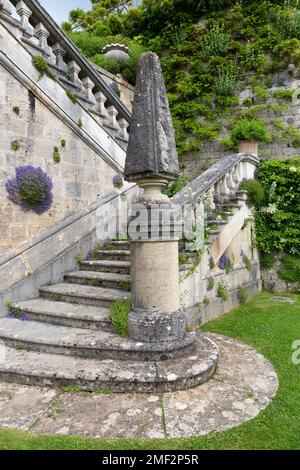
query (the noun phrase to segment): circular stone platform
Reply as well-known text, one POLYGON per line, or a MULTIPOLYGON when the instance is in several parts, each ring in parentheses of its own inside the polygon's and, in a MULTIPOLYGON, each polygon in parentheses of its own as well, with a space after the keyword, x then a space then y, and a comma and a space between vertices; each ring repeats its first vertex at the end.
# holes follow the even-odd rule
POLYGON ((160 394, 101 394, 81 392, 73 392, 55 389, 5 383, 0 382, 0 426, 19 429, 41 434, 82 435, 92 437, 119 438, 173 438, 202 435, 231 428, 251 419, 267 406, 276 393, 278 385, 277 376, 271 364, 251 347, 231 339, 213 334, 205 335, 219 345, 220 357, 217 370, 211 380, 197 387, 189 390, 160 394))

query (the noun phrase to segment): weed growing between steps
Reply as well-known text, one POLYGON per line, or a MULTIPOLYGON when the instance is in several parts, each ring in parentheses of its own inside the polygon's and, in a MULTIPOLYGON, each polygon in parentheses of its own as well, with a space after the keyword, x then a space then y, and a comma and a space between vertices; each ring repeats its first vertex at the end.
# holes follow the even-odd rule
POLYGON ((66 90, 66 94, 69 99, 75 104, 77 103, 77 99, 76 95, 69 90, 66 90))
POLYGON ((20 308, 16 307, 13 306, 12 302, 9 301, 6 303, 7 315, 9 318, 18 319, 22 321, 30 321, 31 319, 28 313, 20 308))
POLYGON ((112 323, 113 330, 118 334, 125 337, 128 336, 128 320, 129 314, 132 308, 132 304, 131 300, 128 299, 124 300, 118 300, 112 303, 109 313, 112 323))

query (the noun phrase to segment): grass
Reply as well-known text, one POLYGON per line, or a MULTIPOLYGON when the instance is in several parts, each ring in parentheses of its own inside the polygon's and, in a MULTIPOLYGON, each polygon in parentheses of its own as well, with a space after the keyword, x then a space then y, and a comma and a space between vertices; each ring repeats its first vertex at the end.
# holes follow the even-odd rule
POLYGON ((146 440, 134 439, 126 440, 90 439, 82 437, 62 436, 38 436, 14 430, 0 429, 0 446, 1 450, 10 449, 56 449, 132 450, 137 449, 153 450, 172 449, 184 450, 209 449, 300 449, 300 435, 299 431, 300 411, 300 366, 293 365, 291 359, 293 342, 300 338, 300 296, 292 296, 298 299, 295 304, 282 303, 271 300, 275 296, 264 292, 251 301, 234 310, 229 314, 205 325, 204 330, 222 334, 236 338, 254 347, 272 362, 277 372, 280 383, 278 393, 268 408, 260 413, 255 419, 230 430, 205 436, 182 439, 164 439, 146 440))

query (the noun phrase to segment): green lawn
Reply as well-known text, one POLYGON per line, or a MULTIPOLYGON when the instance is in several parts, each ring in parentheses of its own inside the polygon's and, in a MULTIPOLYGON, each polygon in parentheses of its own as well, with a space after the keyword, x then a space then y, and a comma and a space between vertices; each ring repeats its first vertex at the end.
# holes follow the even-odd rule
POLYGON ((112 440, 57 436, 34 436, 27 433, 11 430, 0 430, 0 449, 96 449, 100 450, 143 449, 246 449, 300 449, 300 366, 293 365, 291 358, 293 341, 300 339, 300 296, 293 296, 297 298, 297 304, 280 303, 272 301, 273 294, 262 293, 253 300, 221 318, 206 325, 205 330, 218 333, 237 338, 253 346, 270 360, 278 373, 280 384, 277 395, 269 407, 253 420, 231 430, 201 437, 171 440, 112 440))

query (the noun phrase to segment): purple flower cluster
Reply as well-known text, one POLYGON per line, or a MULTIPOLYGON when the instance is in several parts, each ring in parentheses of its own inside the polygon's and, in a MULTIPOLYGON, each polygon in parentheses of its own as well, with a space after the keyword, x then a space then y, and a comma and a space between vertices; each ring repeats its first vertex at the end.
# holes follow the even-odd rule
POLYGON ((7 316, 9 318, 18 319, 22 321, 30 321, 31 319, 28 313, 26 312, 22 312, 16 311, 13 309, 8 309, 7 316))
POLYGON ((27 166, 21 166, 16 168, 16 176, 6 181, 6 191, 7 189, 9 199, 16 204, 20 205, 23 211, 27 211, 31 210, 38 214, 41 214, 49 210, 53 201, 52 190, 53 186, 51 178, 39 167, 37 168, 29 165, 27 166))
POLYGON ((123 187, 124 183, 123 177, 120 175, 118 174, 113 177, 113 183, 114 187, 119 188, 117 189, 121 189, 123 187))
POLYGON ((120 97, 121 91, 120 93, 120 89, 117 83, 113 82, 109 85, 109 88, 116 94, 120 97))
POLYGON ((222 270, 226 270, 224 271, 229 272, 232 268, 232 264, 229 258, 224 254, 223 254, 220 259, 218 265, 218 267, 222 270))

